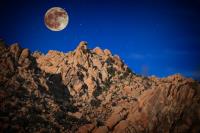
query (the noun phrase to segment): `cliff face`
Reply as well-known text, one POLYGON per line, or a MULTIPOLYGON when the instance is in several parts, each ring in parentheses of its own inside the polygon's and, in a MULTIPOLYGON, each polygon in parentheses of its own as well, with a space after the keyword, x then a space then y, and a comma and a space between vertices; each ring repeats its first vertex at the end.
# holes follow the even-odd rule
POLYGON ((112 132, 116 133, 165 132, 173 132, 177 133, 192 132, 196 133, 200 131, 200 84, 192 79, 186 78, 180 75, 174 75, 164 78, 148 77, 144 77, 137 75, 130 70, 117 55, 113 56, 109 50, 103 50, 99 48, 91 49, 87 49, 87 42, 81 42, 75 50, 67 53, 55 51, 50 51, 45 55, 39 52, 30 53, 29 49, 22 49, 18 44, 14 44, 7 48, 1 40, 0 45, 0 130, 2 132, 54 132, 105 133, 112 132))

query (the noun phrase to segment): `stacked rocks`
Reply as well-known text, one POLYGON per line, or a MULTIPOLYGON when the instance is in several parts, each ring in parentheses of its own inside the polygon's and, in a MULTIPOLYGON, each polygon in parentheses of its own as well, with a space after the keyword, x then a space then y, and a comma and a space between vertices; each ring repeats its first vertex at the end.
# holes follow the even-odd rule
POLYGON ((51 50, 45 55, 39 52, 35 52, 31 53, 28 49, 22 49, 17 43, 7 47, 4 42, 0 39, 0 115, 0 132, 67 132, 71 133, 75 132, 84 133, 108 133, 112 132, 116 133, 163 132, 175 132, 179 133, 186 132, 193 132, 195 133, 200 131, 199 122, 200 124, 200 84, 192 79, 186 78, 178 74, 164 78, 148 77, 143 77, 132 72, 124 62, 122 61, 118 55, 114 55, 107 49, 103 50, 98 47, 93 49, 89 49, 86 42, 81 42, 74 51, 66 53, 51 50))

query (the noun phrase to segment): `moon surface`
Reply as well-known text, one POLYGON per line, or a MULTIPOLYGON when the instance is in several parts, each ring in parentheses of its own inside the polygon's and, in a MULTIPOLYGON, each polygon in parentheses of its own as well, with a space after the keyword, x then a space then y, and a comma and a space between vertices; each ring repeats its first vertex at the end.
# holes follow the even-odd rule
POLYGON ((47 28, 53 31, 60 31, 66 28, 67 24, 68 26, 69 18, 68 14, 63 8, 57 7, 52 7, 54 8, 50 8, 45 14, 44 21, 47 28))

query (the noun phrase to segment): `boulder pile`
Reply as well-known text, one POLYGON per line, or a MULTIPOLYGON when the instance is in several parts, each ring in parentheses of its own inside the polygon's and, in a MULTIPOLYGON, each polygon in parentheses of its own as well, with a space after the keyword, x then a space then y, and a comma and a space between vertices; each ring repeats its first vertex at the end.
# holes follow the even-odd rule
POLYGON ((41 133, 45 132, 90 133, 158 133, 162 132, 171 133, 188 133, 186 132, 196 133, 200 132, 200 83, 190 78, 186 78, 178 74, 173 75, 165 78, 149 77, 144 77, 136 74, 130 70, 126 64, 122 61, 118 55, 114 55, 107 49, 103 50, 98 47, 93 49, 89 49, 86 42, 81 42, 74 51, 66 53, 51 50, 45 55, 37 51, 32 53, 27 49, 20 48, 19 44, 16 43, 7 47, 4 42, 0 40, 0 132, 36 132, 41 133))

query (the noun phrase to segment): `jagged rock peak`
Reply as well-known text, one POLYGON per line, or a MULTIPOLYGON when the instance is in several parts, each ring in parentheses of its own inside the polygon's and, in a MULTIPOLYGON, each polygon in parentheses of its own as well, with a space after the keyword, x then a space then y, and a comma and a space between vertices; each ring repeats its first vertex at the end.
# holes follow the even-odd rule
POLYGON ((89 44, 85 41, 81 41, 78 46, 77 45, 76 51, 81 51, 79 50, 83 51, 87 50, 87 45, 89 44))
POLYGON ((183 133, 187 132, 196 133, 200 133, 200 83, 191 79, 185 78, 179 74, 165 78, 149 77, 142 77, 131 72, 118 55, 112 56, 110 50, 103 50, 97 47, 91 50, 87 48, 87 43, 83 41, 78 46, 73 52, 65 53, 57 51, 51 50, 45 55, 38 52, 30 54, 29 50, 20 48, 18 44, 11 45, 10 47, 3 47, 0 51, 0 115, 0 128, 1 132, 52 132, 83 133, 129 133, 140 133, 144 132, 155 133, 163 132, 178 133, 183 133))
POLYGON ((93 49, 93 53, 94 52, 99 55, 104 55, 104 52, 101 48, 97 47, 93 49))
POLYGON ((21 49, 18 43, 16 43, 12 44, 9 48, 10 48, 10 52, 13 53, 15 53, 21 49))

